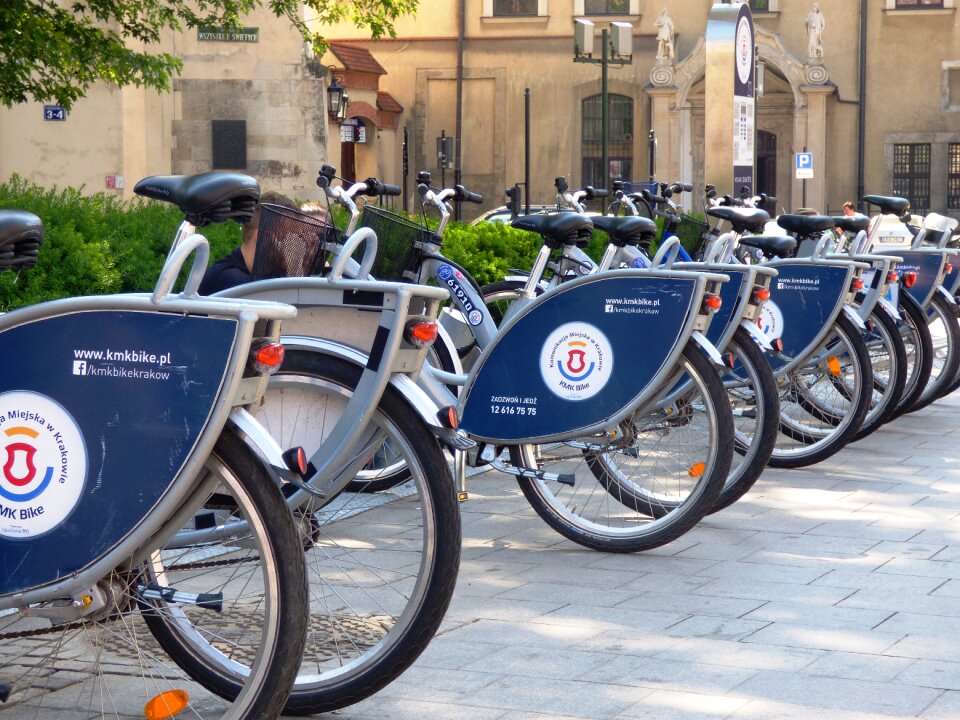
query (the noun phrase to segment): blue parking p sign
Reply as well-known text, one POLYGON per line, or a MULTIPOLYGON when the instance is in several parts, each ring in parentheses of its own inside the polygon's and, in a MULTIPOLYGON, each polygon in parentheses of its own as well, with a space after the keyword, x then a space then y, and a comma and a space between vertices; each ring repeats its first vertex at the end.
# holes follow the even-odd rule
POLYGON ((807 152, 796 153, 795 160, 796 179, 806 179, 814 177, 813 168, 813 153, 807 152))

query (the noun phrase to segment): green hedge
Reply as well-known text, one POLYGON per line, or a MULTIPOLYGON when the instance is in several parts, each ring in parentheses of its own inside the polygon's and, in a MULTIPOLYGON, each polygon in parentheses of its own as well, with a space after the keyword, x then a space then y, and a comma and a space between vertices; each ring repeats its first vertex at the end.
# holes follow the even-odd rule
MULTIPOLYGON (((37 266, 17 276, 10 272, 0 273, 0 311, 47 300, 70 296, 152 290, 182 215, 176 208, 167 204, 136 199, 125 202, 110 194, 83 195, 82 189, 46 189, 15 175, 0 187, 0 207, 26 210, 39 216, 45 225, 45 239, 37 266)), ((450 223, 444 235, 444 254, 470 271, 481 285, 501 280, 512 269, 529 269, 541 245, 540 237, 500 223, 466 224, 450 223)), ((240 225, 231 222, 200 229, 210 242, 212 258, 222 257, 240 244, 240 225)), ((586 252, 598 260, 604 246, 604 240, 597 232, 586 252)))
MULTIPOLYGON (((70 296, 152 290, 182 215, 176 208, 164 203, 147 202, 139 199, 125 202, 110 194, 83 195, 82 189, 45 189, 14 174, 9 181, 0 185, 0 207, 25 210, 36 214, 44 222, 45 238, 36 267, 17 276, 9 272, 0 273, 0 311, 47 300, 70 296)), ((232 223, 204 228, 202 232, 210 240, 212 256, 221 257, 240 243, 240 225, 232 223)))

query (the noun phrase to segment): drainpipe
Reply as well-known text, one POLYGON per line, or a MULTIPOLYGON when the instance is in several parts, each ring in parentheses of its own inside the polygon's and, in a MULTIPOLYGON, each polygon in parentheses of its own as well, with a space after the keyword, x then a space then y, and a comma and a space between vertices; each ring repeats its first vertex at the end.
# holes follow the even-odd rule
POLYGON ((866 76, 867 68, 866 64, 867 20, 868 3, 864 0, 860 0, 859 74, 858 103, 858 142, 857 165, 857 187, 856 200, 858 211, 862 211, 862 198, 865 192, 865 160, 866 88, 866 76))
MULTIPOLYGON (((465 6, 466 0, 459 0, 458 7, 457 63, 456 68, 456 106, 454 159, 455 167, 454 178, 457 185, 462 184, 461 168, 462 124, 463 62, 465 31, 465 6)), ((456 201, 454 219, 458 221, 461 220, 461 203, 456 201)))

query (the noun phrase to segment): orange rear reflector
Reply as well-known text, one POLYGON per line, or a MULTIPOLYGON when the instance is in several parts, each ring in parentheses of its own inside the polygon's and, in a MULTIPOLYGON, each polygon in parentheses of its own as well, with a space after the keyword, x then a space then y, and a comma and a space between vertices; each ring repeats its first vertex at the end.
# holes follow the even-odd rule
POLYGON ((688 471, 688 475, 694 478, 698 478, 702 477, 705 470, 705 463, 701 462, 698 462, 692 465, 688 471))
POLYGON ((917 279, 917 273, 913 271, 909 271, 902 274, 903 283, 907 288, 913 287, 917 279))
POLYGON ((839 376, 841 372, 841 365, 839 360, 837 356, 830 356, 827 363, 830 372, 835 376, 839 376))
POLYGON ((189 695, 183 690, 177 689, 175 690, 167 691, 156 696, 147 703, 144 708, 144 715, 147 720, 161 720, 174 717, 189 705, 189 695))
POLYGON ((266 343, 256 349, 254 356, 255 363, 263 368, 278 368, 282 365, 286 351, 282 343, 270 343, 266 343))

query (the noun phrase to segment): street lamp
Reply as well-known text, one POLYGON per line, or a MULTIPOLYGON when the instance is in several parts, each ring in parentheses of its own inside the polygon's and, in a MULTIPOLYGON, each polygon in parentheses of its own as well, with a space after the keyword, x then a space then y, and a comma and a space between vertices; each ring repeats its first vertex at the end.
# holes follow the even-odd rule
POLYGON ((341 105, 343 105, 344 95, 344 88, 330 69, 331 81, 326 91, 328 100, 328 112, 332 118, 337 119, 340 113, 341 105))
POLYGON ((601 160, 604 189, 610 189, 610 173, 608 153, 609 137, 608 98, 608 64, 624 65, 632 63, 632 24, 623 22, 612 22, 608 28, 603 28, 601 32, 601 58, 593 58, 594 24, 586 19, 576 19, 575 25, 574 61, 601 65, 601 160))

